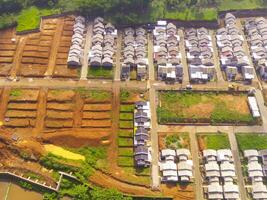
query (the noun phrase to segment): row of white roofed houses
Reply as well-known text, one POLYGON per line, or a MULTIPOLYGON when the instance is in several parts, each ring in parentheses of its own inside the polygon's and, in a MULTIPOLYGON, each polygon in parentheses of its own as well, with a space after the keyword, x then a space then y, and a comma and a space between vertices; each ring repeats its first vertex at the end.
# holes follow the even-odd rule
POLYGON ((254 200, 260 200, 267 199, 267 189, 265 184, 263 183, 266 183, 267 173, 267 150, 262 150, 258 151, 254 149, 250 149, 248 150, 244 150, 243 154, 247 161, 247 172, 249 180, 252 184, 252 188, 249 192, 254 200))
POLYGON ((146 167, 150 166, 151 160, 151 151, 147 143, 149 139, 149 135, 148 132, 150 129, 150 122, 151 116, 150 107, 150 103, 146 101, 135 102, 134 123, 134 154, 135 166, 140 167, 146 167))
POLYGON ((240 72, 243 80, 249 83, 254 79, 254 70, 252 65, 251 67, 248 56, 245 51, 243 46, 244 38, 241 32, 236 23, 236 17, 230 13, 227 13, 225 17, 225 27, 218 29, 216 35, 217 41, 217 45, 219 49, 220 56, 221 68, 225 73, 228 81, 233 81, 237 79, 242 80, 238 76, 240 72))
POLYGON ((86 30, 85 26, 85 22, 86 22, 85 18, 81 16, 79 16, 75 18, 75 22, 73 27, 73 31, 74 33, 71 40, 72 44, 71 44, 68 56, 67 63, 69 67, 80 67, 81 65, 81 61, 83 57, 84 45, 85 30, 86 30))
POLYGON ((217 150, 211 149, 203 150, 203 159, 204 165, 202 170, 204 175, 205 181, 209 185, 205 189, 205 193, 208 199, 214 199, 219 200, 223 199, 232 200, 239 199, 239 187, 233 182, 236 178, 235 166, 234 166, 232 153, 230 149, 221 149, 217 150))
POLYGON ((130 78, 130 74, 131 70, 136 70, 137 76, 137 80, 146 80, 147 78, 148 59, 147 56, 147 32, 144 28, 140 27, 136 29, 131 28, 127 28, 124 30, 123 45, 124 46, 123 51, 123 60, 121 68, 121 80, 129 80, 130 78))
POLYGON ((255 65, 257 70, 261 77, 264 81, 267 81, 267 22, 265 18, 261 17, 253 19, 250 19, 252 18, 246 20, 245 23, 245 27, 246 33, 250 47, 251 52, 254 64, 255 65))
POLYGON ((191 154, 189 150, 184 148, 180 148, 182 149, 175 149, 177 150, 169 149, 162 149, 161 152, 159 167, 160 167, 160 171, 162 175, 161 181, 164 182, 189 182, 192 180, 193 174, 193 163, 191 159, 190 161, 191 154))
POLYGON ((116 51, 116 45, 117 31, 114 26, 110 23, 104 23, 104 19, 100 17, 98 17, 94 19, 93 29, 92 44, 91 49, 88 54, 88 58, 89 66, 97 68, 98 67, 112 68, 114 64, 114 55, 116 51))
POLYGON ((168 82, 166 83, 182 82, 183 76, 183 68, 181 64, 181 54, 179 49, 179 45, 180 37, 179 38, 177 27, 172 23, 168 23, 168 25, 166 21, 158 21, 157 26, 155 26, 155 28, 153 32, 154 40, 154 63, 157 64, 158 72, 158 79, 164 81, 168 82))
POLYGON ((215 77, 215 70, 213 52, 214 51, 212 45, 211 35, 210 35, 208 30, 207 29, 202 27, 203 28, 195 29, 193 28, 185 30, 185 42, 187 53, 186 52, 189 69, 189 73, 190 79, 193 82, 204 82, 204 83, 211 80, 215 77))

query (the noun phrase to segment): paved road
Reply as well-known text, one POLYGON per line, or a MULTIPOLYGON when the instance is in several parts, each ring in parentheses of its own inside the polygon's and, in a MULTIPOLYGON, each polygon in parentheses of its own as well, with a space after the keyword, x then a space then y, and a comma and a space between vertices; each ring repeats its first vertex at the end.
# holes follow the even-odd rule
POLYGON ((233 156, 235 167, 237 177, 237 181, 239 188, 239 193, 242 200, 246 200, 246 192, 245 188, 244 179, 242 172, 240 156, 239 157, 239 152, 237 143, 234 131, 234 128, 232 131, 228 132, 228 135, 233 156))
POLYGON ((119 30, 118 35, 117 42, 116 57, 116 62, 115 69, 114 80, 116 81, 120 81, 121 71, 121 55, 122 39, 122 34, 119 30))
POLYGON ((153 60, 153 36, 152 34, 148 34, 148 68, 149 80, 154 81, 155 79, 154 61, 153 60))
POLYGON ((196 137, 195 130, 197 129, 193 130, 192 130, 189 135, 190 139, 190 149, 192 156, 193 163, 194 169, 194 180, 195 188, 194 186, 195 194, 195 198, 198 200, 202 200, 204 196, 203 197, 202 180, 201 174, 199 168, 200 170, 199 157, 199 151, 196 137))
POLYGON ((86 80, 87 79, 88 69, 88 54, 91 47, 91 43, 93 32, 93 23, 94 22, 90 21, 87 26, 87 30, 85 40, 84 50, 83 55, 82 65, 81 72, 81 78, 82 80, 86 80))

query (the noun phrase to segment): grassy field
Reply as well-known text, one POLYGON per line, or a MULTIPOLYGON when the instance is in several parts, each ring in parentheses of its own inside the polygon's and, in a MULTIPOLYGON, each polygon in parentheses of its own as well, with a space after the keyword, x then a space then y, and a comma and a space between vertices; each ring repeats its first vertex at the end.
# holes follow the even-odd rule
POLYGON ((209 149, 216 149, 214 150, 223 149, 229 149, 230 147, 230 145, 229 140, 227 134, 223 133, 199 133, 197 137, 198 138, 198 142, 200 150, 209 149))
POLYGON ((208 92, 207 93, 177 92, 169 91, 167 92, 159 92, 159 105, 157 109, 158 119, 160 124, 169 123, 196 123, 200 122, 205 123, 210 123, 214 124, 219 123, 231 123, 236 124, 240 123, 247 124, 251 124, 256 123, 252 116, 249 109, 247 101, 247 96, 244 94, 236 95, 224 94, 220 93, 220 94, 208 92))
POLYGON ((131 104, 132 105, 121 105, 120 108, 120 112, 133 112, 134 110, 134 108, 135 106, 131 104))
POLYGON ((111 92, 98 90, 93 90, 82 87, 78 88, 77 87, 76 92, 78 92, 81 96, 82 98, 86 98, 98 101, 110 101, 112 97, 111 92))
POLYGON ((90 78, 101 78, 112 79, 113 77, 113 70, 111 69, 106 69, 101 67, 96 69, 96 68, 89 67, 87 77, 90 78))
POLYGON ((262 8, 263 6, 260 0, 224 0, 220 3, 219 7, 219 11, 232 10, 236 10, 253 9, 262 8))
POLYGON ((267 135, 263 134, 249 133, 240 134, 242 133, 238 134, 236 134, 237 142, 238 142, 239 150, 244 151, 242 150, 251 149, 256 149, 258 150, 267 149, 267 135))
POLYGON ((34 6, 27 9, 22 10, 22 12, 18 15, 17 20, 17 24, 16 30, 19 32, 36 29, 39 28, 40 24, 41 17, 43 16, 47 16, 60 13, 61 12, 57 9, 40 9, 34 6))
POLYGON ((120 120, 133 120, 133 113, 120 113, 120 120))

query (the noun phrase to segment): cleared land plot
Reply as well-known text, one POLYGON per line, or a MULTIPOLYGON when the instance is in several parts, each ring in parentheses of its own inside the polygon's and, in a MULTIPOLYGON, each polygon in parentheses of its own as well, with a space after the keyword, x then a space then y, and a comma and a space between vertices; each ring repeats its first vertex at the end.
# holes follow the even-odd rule
POLYGON ((159 133, 159 148, 161 149, 168 148, 172 149, 185 148, 189 149, 190 147, 190 142, 188 133, 159 133))
POLYGON ((15 37, 15 33, 14 28, 9 28, 11 29, 1 30, 0 31, 0 76, 5 76, 9 75, 10 71, 11 70, 13 61, 17 47, 17 40, 16 42, 12 42, 11 39, 15 37))
POLYGON ((258 150, 267 149, 267 136, 266 134, 248 133, 237 133, 236 136, 240 152, 241 151, 248 149, 256 149, 258 150))
POLYGON ((37 107, 39 94, 39 90, 33 89, 26 89, 13 88, 10 92, 9 99, 6 112, 5 113, 5 118, 4 125, 8 127, 17 128, 31 128, 35 126, 37 114, 37 107))
POLYGON ((177 92, 170 91, 166 92, 159 92, 159 105, 157 109, 158 119, 160 124, 169 123, 214 123, 212 124, 221 123, 228 123, 235 124, 239 123, 246 124, 255 124, 256 122, 252 116, 250 112, 247 100, 247 96, 244 94, 232 95, 227 93, 197 92, 177 92))
POLYGON ((199 148, 200 150, 201 151, 205 149, 216 149, 214 150, 223 149, 230 149, 230 145, 228 137, 229 136, 225 133, 198 133, 197 137, 198 141, 199 148))
POLYGON ((83 99, 85 103, 104 103, 111 102, 112 97, 112 93, 108 91, 95 90, 84 88, 81 87, 81 88, 76 89, 76 92, 80 94, 81 98, 83 99))

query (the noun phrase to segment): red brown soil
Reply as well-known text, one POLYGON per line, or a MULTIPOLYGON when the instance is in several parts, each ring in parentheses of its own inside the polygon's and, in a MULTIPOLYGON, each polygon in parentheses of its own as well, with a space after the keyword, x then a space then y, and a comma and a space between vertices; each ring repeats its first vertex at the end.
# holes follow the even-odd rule
POLYGON ((73 124, 73 120, 72 119, 68 120, 64 120, 56 119, 58 120, 52 119, 46 119, 45 122, 45 127, 48 128, 72 128, 73 124))
POLYGON ((73 112, 71 111, 61 111, 47 110, 46 115, 48 118, 53 119, 72 119, 73 117, 73 112))
POLYGON ((206 143, 204 138, 200 136, 196 138, 198 139, 199 152, 200 150, 201 152, 206 149, 206 143))
POLYGON ((110 119, 111 117, 111 116, 110 112, 87 112, 83 111, 82 117, 84 118, 82 119, 99 119, 97 120, 102 119, 110 119))
POLYGON ((8 109, 17 110, 37 110, 37 103, 26 103, 28 104, 20 103, 14 103, 12 102, 8 104, 8 109))
POLYGON ((5 87, 2 91, 1 99, 0 104, 0 121, 3 121, 5 113, 7 109, 9 99, 10 89, 11 88, 5 87))
POLYGON ((6 113, 5 117, 16 118, 14 117, 21 118, 35 118, 36 116, 36 111, 20 110, 8 110, 6 113))
POLYGON ((48 92, 47 99, 48 103, 50 101, 60 102, 71 101, 73 100, 75 96, 75 92, 72 90, 65 90, 61 89, 63 90, 49 90, 48 92))
POLYGON ((103 140, 109 136, 111 131, 110 129, 106 129, 100 128, 102 129, 98 129, 94 128, 96 129, 68 129, 57 131, 43 133, 42 140, 56 145, 63 146, 73 147, 75 148, 83 146, 90 145, 94 146, 101 145, 103 140))
POLYGON ((39 90, 31 89, 15 89, 18 90, 22 94, 17 96, 13 95, 14 96, 10 95, 9 100, 12 101, 17 101, 15 102, 22 101, 36 101, 38 100, 39 90))
POLYGON ((20 127, 34 127, 35 125, 36 120, 35 119, 15 118, 11 118, 7 121, 4 121, 4 126, 11 127, 15 127, 13 128, 20 127))
POLYGON ((182 200, 180 199, 187 200, 191 200, 195 199, 195 197, 194 190, 192 185, 184 186, 170 185, 172 184, 166 185, 167 184, 162 184, 161 187, 161 189, 164 195, 173 197, 174 200, 182 200))
POLYGON ((48 104, 47 102, 47 109, 52 110, 60 110, 65 111, 70 110, 74 110, 74 104, 70 103, 63 103, 65 104, 59 103, 53 103, 49 102, 48 104))
POLYGON ((80 126, 85 127, 111 127, 111 120, 89 120, 83 119, 82 121, 82 125, 80 126))
POLYGON ((151 191, 151 190, 144 187, 131 185, 117 180, 99 171, 96 171, 89 179, 91 182, 99 186, 107 188, 113 188, 118 190, 126 194, 130 194, 146 196, 160 196, 160 193, 151 191))
POLYGON ((110 111, 112 106, 110 105, 112 104, 85 104, 83 108, 84 111, 96 111, 94 110, 101 111, 110 111))

